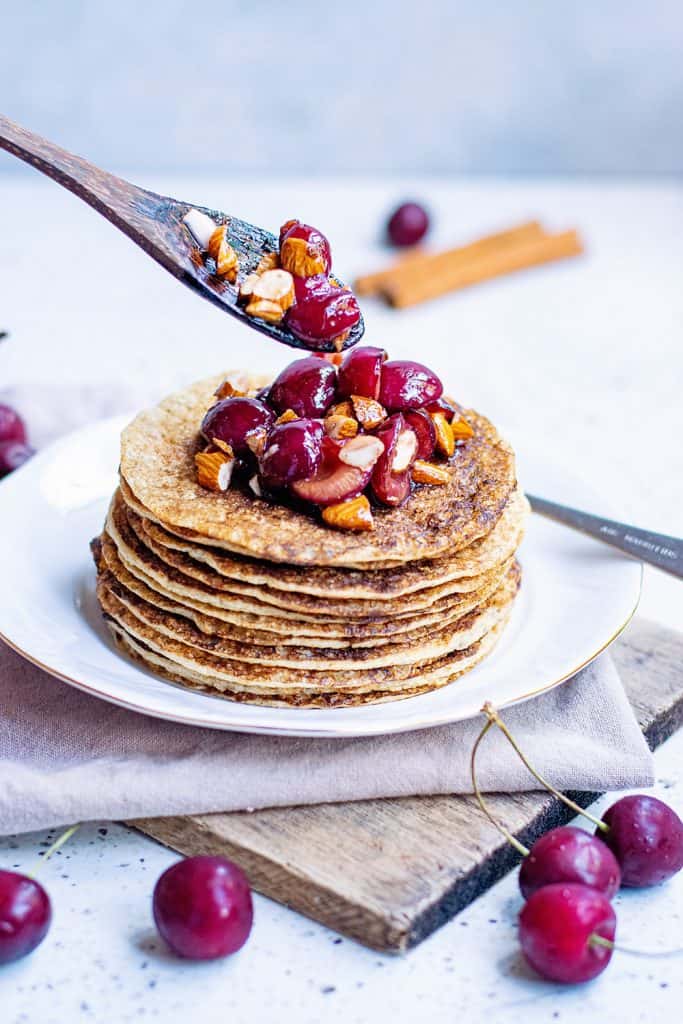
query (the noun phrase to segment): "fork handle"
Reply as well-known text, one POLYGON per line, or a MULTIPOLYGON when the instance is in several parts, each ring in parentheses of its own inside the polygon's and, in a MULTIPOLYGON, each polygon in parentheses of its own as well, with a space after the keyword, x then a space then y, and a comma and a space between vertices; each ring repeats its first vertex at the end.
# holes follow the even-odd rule
POLYGON ((564 524, 598 539, 641 561, 646 562, 679 578, 683 578, 683 539, 651 532, 584 512, 531 495, 526 494, 535 512, 564 524))
POLYGON ((178 275, 177 259, 173 247, 166 242, 162 213, 170 202, 166 198, 138 187, 103 170, 0 115, 0 148, 26 162, 81 198, 121 230, 166 268, 178 275))

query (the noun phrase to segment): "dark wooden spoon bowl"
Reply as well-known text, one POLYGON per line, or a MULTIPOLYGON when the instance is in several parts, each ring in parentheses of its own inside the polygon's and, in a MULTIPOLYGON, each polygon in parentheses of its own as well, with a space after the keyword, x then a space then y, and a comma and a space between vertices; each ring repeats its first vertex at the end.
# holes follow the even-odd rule
MULTIPOLYGON (((270 323, 247 315, 237 301, 238 287, 213 274, 211 261, 205 261, 182 220, 189 210, 194 208, 208 215, 218 224, 226 223, 228 230, 228 240, 239 256, 239 280, 255 269, 263 255, 278 250, 278 240, 273 234, 255 225, 219 211, 150 192, 104 171, 43 138, 0 116, 0 147, 28 163, 82 199, 105 217, 176 278, 247 326, 289 346, 309 350, 309 346, 289 332, 284 325, 270 323)), ((362 317, 342 346, 346 349, 359 341, 365 331, 362 317)), ((336 351, 335 342, 321 342, 315 349, 319 351, 336 351)))

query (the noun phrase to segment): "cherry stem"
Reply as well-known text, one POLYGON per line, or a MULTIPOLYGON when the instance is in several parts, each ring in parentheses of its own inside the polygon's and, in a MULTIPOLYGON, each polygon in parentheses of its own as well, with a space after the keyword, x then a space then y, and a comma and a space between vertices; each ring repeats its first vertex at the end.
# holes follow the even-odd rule
POLYGON ((599 829, 607 834, 609 827, 605 822, 591 814, 549 783, 530 763, 518 745, 513 736, 491 703, 487 701, 481 710, 489 720, 489 724, 495 724, 504 735, 527 769, 541 785, 576 813, 587 818, 599 829))
POLYGON ((33 878, 43 864, 70 839, 80 826, 80 822, 69 828, 58 837, 45 852, 36 864, 33 870, 28 873, 33 878))
POLYGON ((476 757, 479 746, 494 722, 489 718, 480 733, 473 747, 470 760, 470 768, 473 791, 480 808, 489 820, 522 857, 527 856, 530 851, 496 819, 488 807, 480 790, 476 776, 476 757))
POLYGON ((621 953, 638 957, 655 958, 666 958, 683 954, 683 948, 678 948, 670 950, 655 950, 651 951, 634 949, 622 946, 596 933, 592 933, 589 937, 589 945, 601 947, 617 951, 621 953))

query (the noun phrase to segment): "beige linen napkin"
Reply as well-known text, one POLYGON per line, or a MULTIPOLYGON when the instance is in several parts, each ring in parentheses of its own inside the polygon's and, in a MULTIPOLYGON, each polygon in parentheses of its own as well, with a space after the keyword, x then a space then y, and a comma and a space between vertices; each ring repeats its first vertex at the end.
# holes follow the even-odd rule
MULTIPOLYGON (((484 718, 402 735, 344 740, 280 738, 213 731, 156 720, 110 705, 64 684, 31 665, 0 642, 0 835, 94 819, 120 819, 422 794, 469 793, 469 755, 484 718)), ((603 656, 563 686, 503 714, 536 767, 560 788, 596 791, 652 784, 653 762, 609 656, 603 656)), ((486 791, 534 789, 533 781, 497 730, 491 730, 480 750, 480 781, 486 791)))

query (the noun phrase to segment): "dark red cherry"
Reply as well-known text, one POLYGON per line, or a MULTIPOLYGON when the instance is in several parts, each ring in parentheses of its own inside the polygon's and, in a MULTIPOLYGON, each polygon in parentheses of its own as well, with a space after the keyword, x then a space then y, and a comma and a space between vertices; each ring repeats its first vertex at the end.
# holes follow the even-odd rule
POLYGON ((332 286, 327 290, 321 289, 310 294, 305 301, 296 301, 285 313, 285 322, 290 331, 312 348, 321 343, 333 340, 350 331, 360 321, 360 311, 356 298, 348 289, 332 286))
POLYGON ((596 830, 596 836, 612 850, 621 868, 623 887, 640 887, 656 885, 669 879, 683 868, 683 822, 673 809, 655 797, 641 794, 622 797, 605 812, 601 819, 610 827, 608 832, 596 830))
POLYGON ((380 503, 390 507, 396 507, 402 504, 410 494, 411 488, 411 478, 409 468, 401 472, 394 472, 392 468, 398 447, 400 437, 406 426, 403 416, 399 413, 388 418, 374 433, 382 442, 384 446, 384 453, 379 457, 372 473, 371 484, 373 494, 380 503))
POLYGON ((275 418, 271 409, 258 399, 245 397, 231 397, 220 401, 207 412, 202 422, 201 429, 204 436, 209 442, 216 438, 230 445, 237 456, 249 456, 251 452, 246 439, 259 429, 269 429, 275 418))
POLYGON ((324 431, 321 421, 308 418, 302 418, 275 426, 269 433, 265 449, 259 461, 259 470, 262 481, 266 489, 273 491, 283 488, 292 482, 313 476, 318 469, 322 460, 322 443, 324 431))
POLYGON ((25 425, 22 419, 17 412, 8 405, 0 403, 0 442, 6 442, 10 441, 27 444, 27 435, 25 425))
POLYGON ((173 951, 181 957, 198 960, 209 960, 235 953, 244 945, 251 931, 253 916, 251 891, 246 877, 239 867, 230 861, 218 856, 194 856, 174 864, 163 873, 156 884, 153 896, 153 914, 158 930, 173 951))
POLYGON ((428 404, 425 411, 429 413, 443 413, 448 422, 452 422, 454 418, 459 419, 461 415, 460 410, 454 405, 452 401, 442 395, 438 399, 428 404))
POLYGON ((306 277, 329 274, 332 266, 331 252, 329 241, 318 229, 297 220, 284 224, 280 234, 280 260, 282 268, 297 276, 306 277))
POLYGON ((49 897, 41 885, 29 877, 8 870, 0 870, 0 964, 4 964, 21 958, 32 952, 43 940, 50 926, 52 914, 49 897))
POLYGON ((384 407, 391 411, 417 410, 440 398, 443 388, 441 381, 430 369, 419 363, 408 360, 395 360, 385 362, 381 369, 379 400, 384 407))
POLYGON ((617 860, 607 846, 594 836, 580 828, 564 826, 550 830, 535 841, 529 853, 522 861, 519 874, 520 889, 525 898, 544 886, 555 883, 574 882, 586 885, 603 893, 610 900, 620 888, 621 873, 617 860))
POLYGON ((22 465, 34 455, 34 451, 30 446, 23 442, 19 441, 0 441, 0 478, 8 474, 22 465))
POLYGON ((382 349, 369 346, 353 347, 345 356, 339 370, 338 391, 341 397, 349 397, 353 395, 360 395, 374 400, 378 398, 380 386, 380 376, 382 364, 387 358, 387 353, 382 349))
POLYGON ((575 883, 557 883, 544 886, 532 894, 519 915, 519 935, 522 952, 529 963, 540 975, 548 980, 565 983, 576 983, 589 981, 603 971, 611 959, 613 950, 594 941, 595 936, 613 943, 616 930, 616 917, 608 899, 603 893, 584 885, 575 883))
POLYGON ((432 457, 436 444, 436 431, 431 417, 423 410, 410 411, 403 414, 406 425, 413 429, 416 434, 418 441, 418 446, 416 458, 423 460, 428 460, 432 457))
POLYGON ((424 237, 429 227, 429 218, 427 212, 420 204, 413 202, 407 202, 398 206, 388 221, 387 230, 388 239, 393 245, 401 247, 414 245, 424 237))
POLYGON ((301 416, 315 418, 323 416, 334 400, 337 380, 337 368, 328 361, 311 356, 292 362, 281 372, 271 386, 269 400, 279 414, 291 409, 301 416))
POLYGON ((304 303, 323 295, 327 295, 337 287, 333 285, 326 274, 313 275, 315 276, 306 277, 294 276, 294 290, 296 302, 304 303))

